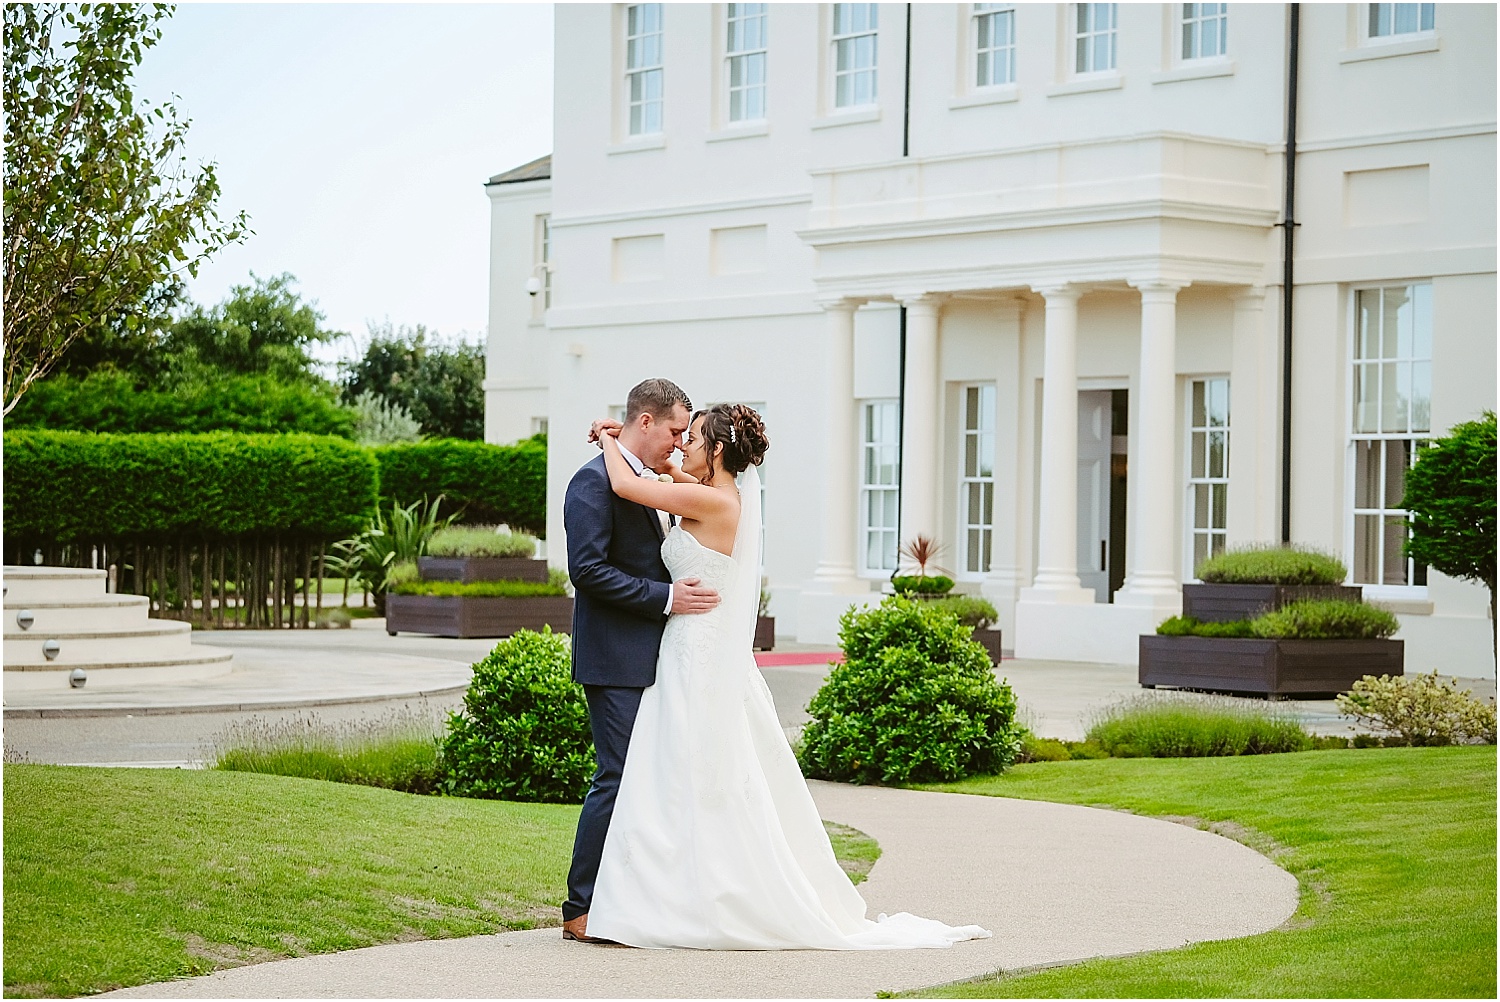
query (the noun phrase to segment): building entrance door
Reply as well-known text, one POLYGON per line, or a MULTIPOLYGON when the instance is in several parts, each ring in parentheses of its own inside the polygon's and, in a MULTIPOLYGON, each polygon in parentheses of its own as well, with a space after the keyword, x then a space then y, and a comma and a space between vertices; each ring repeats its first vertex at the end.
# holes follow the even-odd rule
POLYGON ((1081 586, 1095 591, 1095 602, 1108 603, 1124 579, 1125 498, 1125 456, 1126 390, 1085 390, 1078 393, 1078 504, 1078 573, 1081 586))

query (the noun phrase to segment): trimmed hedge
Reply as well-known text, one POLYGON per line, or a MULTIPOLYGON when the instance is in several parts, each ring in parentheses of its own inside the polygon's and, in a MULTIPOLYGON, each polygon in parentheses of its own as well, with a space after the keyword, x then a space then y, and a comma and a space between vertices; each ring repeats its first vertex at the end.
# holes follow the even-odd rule
POLYGON ((7 539, 42 539, 59 542, 131 538, 152 539, 188 536, 219 537, 278 534, 322 538, 350 535, 365 527, 376 504, 378 467, 370 452, 340 438, 308 435, 242 435, 221 432, 197 435, 121 435, 27 430, 5 433, 4 531, 7 539))
POLYGON ((106 370, 78 379, 62 374, 38 382, 24 395, 6 419, 7 429, 31 428, 125 434, 230 431, 248 434, 300 433, 354 438, 356 415, 352 409, 337 404, 332 391, 305 384, 288 384, 267 376, 233 376, 209 384, 181 386, 171 390, 137 390, 132 375, 106 370))
POLYGON ((379 447, 372 450, 380 466, 380 491, 384 503, 404 503, 445 494, 442 515, 462 511, 460 522, 471 524, 504 523, 515 529, 544 535, 546 528, 546 474, 547 452, 544 439, 539 436, 506 446, 452 439, 444 439, 379 447))

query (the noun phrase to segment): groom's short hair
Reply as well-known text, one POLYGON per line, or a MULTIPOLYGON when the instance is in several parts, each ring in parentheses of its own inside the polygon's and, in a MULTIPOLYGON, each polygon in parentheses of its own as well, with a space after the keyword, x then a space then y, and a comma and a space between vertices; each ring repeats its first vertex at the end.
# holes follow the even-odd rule
POLYGON ((643 413, 650 413, 654 419, 661 420, 670 416, 675 406, 680 405, 691 414, 693 408, 690 400, 681 388, 669 380, 661 378, 652 378, 643 381, 631 389, 627 397, 624 423, 631 424, 643 413))

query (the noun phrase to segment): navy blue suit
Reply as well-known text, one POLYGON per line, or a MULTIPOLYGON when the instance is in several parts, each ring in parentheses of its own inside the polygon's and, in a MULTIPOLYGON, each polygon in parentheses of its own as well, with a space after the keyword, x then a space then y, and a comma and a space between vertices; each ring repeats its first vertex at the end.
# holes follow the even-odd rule
POLYGON ((597 762, 596 772, 581 810, 568 879, 568 898, 563 907, 564 921, 587 913, 642 691, 653 683, 671 589, 670 576, 661 558, 662 529, 656 510, 618 497, 612 490, 602 453, 578 470, 566 490, 564 507, 569 573, 575 592, 572 632, 572 677, 584 686, 597 762))

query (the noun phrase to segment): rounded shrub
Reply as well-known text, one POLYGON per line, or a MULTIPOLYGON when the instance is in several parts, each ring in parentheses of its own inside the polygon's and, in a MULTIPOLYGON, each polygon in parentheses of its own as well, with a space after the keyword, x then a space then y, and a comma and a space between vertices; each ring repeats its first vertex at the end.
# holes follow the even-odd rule
POLYGON ((849 609, 840 620, 840 643, 847 660, 834 668, 807 708, 812 719, 803 732, 799 758, 808 776, 859 783, 935 782, 999 772, 1015 760, 1021 742, 1011 688, 996 680, 988 654, 957 617, 929 604, 895 595, 874 609, 849 609))
POLYGON ((1386 745, 1444 745, 1458 743, 1496 744, 1496 710, 1493 698, 1485 701, 1460 688, 1454 679, 1440 679, 1435 672, 1410 676, 1365 676, 1354 684, 1350 691, 1336 696, 1336 703, 1341 713, 1361 723, 1374 726, 1389 733, 1382 743, 1386 745))
POLYGON ((1346 580, 1347 572, 1343 563, 1331 555, 1307 547, 1285 547, 1270 545, 1253 545, 1228 550, 1203 562, 1197 569, 1197 578, 1206 583, 1296 585, 1340 585, 1346 580))
POLYGON ((485 658, 475 665, 462 712, 450 713, 441 749, 442 791, 451 795, 530 802, 581 803, 596 767, 584 691, 572 682, 567 636, 545 629, 540 633, 523 630, 497 644, 485 658))

